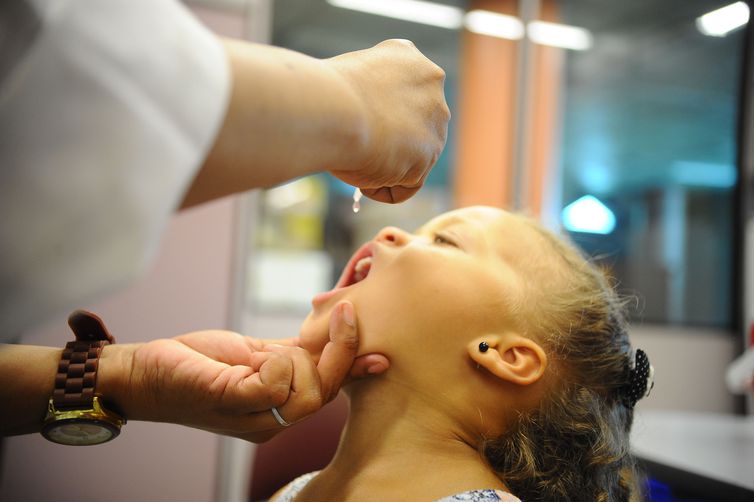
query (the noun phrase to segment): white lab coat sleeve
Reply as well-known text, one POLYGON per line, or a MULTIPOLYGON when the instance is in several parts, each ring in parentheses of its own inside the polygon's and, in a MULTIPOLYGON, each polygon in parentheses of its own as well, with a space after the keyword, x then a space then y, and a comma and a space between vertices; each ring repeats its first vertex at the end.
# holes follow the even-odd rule
POLYGON ((9 340, 41 322, 60 315, 63 322, 67 313, 126 283, 143 271, 156 251, 160 236, 210 148, 225 115, 231 83, 229 66, 221 43, 178 2, 171 0, 38 0, 27 2, 42 26, 31 43, 0 82, 0 330, 0 341, 9 340))

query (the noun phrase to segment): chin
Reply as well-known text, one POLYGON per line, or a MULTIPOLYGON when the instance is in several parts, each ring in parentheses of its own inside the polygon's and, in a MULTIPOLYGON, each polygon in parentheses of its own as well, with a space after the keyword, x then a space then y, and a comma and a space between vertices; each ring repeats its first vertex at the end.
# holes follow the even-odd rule
MULTIPOLYGON (((320 355, 326 345, 330 340, 329 327, 331 314, 337 303, 333 301, 332 305, 320 306, 311 310, 301 325, 299 332, 299 345, 314 355, 320 355)), ((387 355, 388 350, 384 337, 377 336, 384 327, 384 316, 364 309, 359 310, 360 300, 352 296, 347 298, 354 306, 356 313, 359 342, 358 356, 370 353, 383 353, 387 355)))
POLYGON ((300 346, 308 351, 311 355, 320 355, 326 345, 329 341, 329 316, 324 316, 321 312, 318 316, 312 310, 308 315, 302 324, 299 333, 299 338, 300 346))

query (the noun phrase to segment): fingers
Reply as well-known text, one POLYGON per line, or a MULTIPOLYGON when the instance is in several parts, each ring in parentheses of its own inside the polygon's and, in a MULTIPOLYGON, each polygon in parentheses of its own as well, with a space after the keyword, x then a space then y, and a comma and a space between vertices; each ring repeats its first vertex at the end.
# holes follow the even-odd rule
POLYGON ((379 354, 368 354, 356 358, 349 373, 349 377, 354 378, 363 378, 384 373, 388 368, 389 370, 390 363, 386 356, 379 354))
POLYGON ((338 304, 331 315, 329 329, 330 340, 324 348, 317 367, 321 382, 322 394, 325 403, 333 399, 337 394, 352 365, 358 349, 358 336, 354 309, 352 303, 344 301, 338 304))
POLYGON ((294 369, 292 360, 284 355, 272 352, 258 352, 251 355, 251 359, 247 365, 236 365, 226 368, 213 384, 213 386, 222 388, 221 407, 235 414, 239 414, 267 410, 274 406, 280 406, 288 400, 293 380, 294 369))
POLYGON ((293 365, 293 375, 289 398, 284 405, 277 408, 286 421, 293 423, 313 413, 335 397, 349 372, 357 352, 358 342, 354 309, 350 302, 342 302, 336 306, 330 319, 330 340, 325 347, 316 366, 311 356, 305 349, 272 345, 267 346, 268 350, 277 352, 290 358, 293 365))
POLYGON ((296 347, 300 346, 298 337, 291 337, 293 338, 279 339, 256 339, 260 346, 259 350, 264 350, 264 346, 265 347, 270 344, 288 346, 296 347))
MULTIPOLYGON (((267 409, 273 406, 279 406, 286 402, 289 397, 293 382, 294 372, 293 362, 288 358, 276 353, 269 353, 259 352, 252 355, 253 360, 261 359, 262 363, 258 367, 257 374, 259 379, 251 380, 250 385, 254 384, 258 381, 261 388, 265 390, 260 393, 268 400, 269 406, 263 406, 261 401, 254 411, 267 409)), ((252 368, 256 367, 252 364, 252 368)))
POLYGON ((316 365, 308 352, 302 348, 273 345, 267 345, 267 350, 276 352, 290 359, 293 366, 293 375, 288 400, 281 406, 276 407, 288 423, 294 423, 317 411, 324 403, 320 380, 316 365))
POLYGON ((342 302, 334 309, 330 319, 329 338, 317 364, 306 349, 290 345, 265 343, 262 351, 252 353, 245 364, 226 367, 213 383, 222 389, 222 406, 224 412, 214 417, 209 427, 206 423, 202 428, 223 434, 231 435, 255 442, 264 442, 284 429, 271 412, 271 407, 275 407, 286 422, 293 424, 309 416, 335 397, 346 378, 361 378, 382 373, 388 369, 390 362, 383 354, 369 354, 356 358, 358 343, 357 323, 353 305, 349 302, 342 302))
POLYGON ((241 365, 246 364, 249 354, 259 349, 248 343, 250 339, 235 332, 224 330, 202 330, 188 333, 174 337, 175 340, 197 352, 213 360, 233 365, 241 365))
POLYGON ((376 189, 361 189, 364 196, 379 202, 394 204, 402 202, 412 197, 421 187, 421 186, 410 188, 399 186, 393 187, 384 187, 376 189))
MULTIPOLYGON (((439 158, 440 150, 430 160, 431 164, 423 168, 420 166, 416 165, 408 172, 413 173, 420 173, 417 180, 408 185, 400 185, 388 187, 374 188, 361 188, 362 194, 371 199, 380 202, 393 204, 402 202, 412 197, 415 193, 419 191, 424 184, 431 168, 439 158)), ((417 176, 412 173, 411 177, 417 176)))

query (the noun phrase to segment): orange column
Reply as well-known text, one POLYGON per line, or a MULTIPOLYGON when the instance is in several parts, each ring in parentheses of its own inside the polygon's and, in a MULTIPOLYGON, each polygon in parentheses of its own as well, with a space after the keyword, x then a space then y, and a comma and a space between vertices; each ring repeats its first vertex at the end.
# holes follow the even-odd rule
MULTIPOLYGON (((514 87, 517 53, 517 42, 463 31, 460 65, 457 154, 454 178, 454 203, 458 207, 476 204, 509 207, 511 202, 511 164, 514 135, 513 124, 515 91, 514 87)), ((469 10, 482 9, 516 16, 516 0, 470 0, 469 10)))
MULTIPOLYGON (((482 204, 511 209, 513 201, 513 149, 518 126, 515 122, 517 92, 516 81, 518 42, 466 32, 463 36, 460 60, 460 70, 457 153, 453 189, 455 207, 482 204)), ((563 49, 535 45, 533 52, 534 76, 527 109, 531 113, 525 157, 529 163, 525 170, 525 193, 522 198, 525 212, 539 216, 554 159, 559 119, 558 112, 558 96, 561 83, 563 49)), ((471 0, 468 10, 481 9, 517 16, 517 4, 516 0, 471 0)), ((539 20, 557 21, 557 6, 555 0, 543 0, 539 20)))
MULTIPOLYGON (((529 153, 528 180, 526 184, 525 204, 527 212, 534 216, 540 216, 543 206, 543 198, 547 193, 553 170, 556 166, 557 144, 559 140, 560 123, 559 96, 562 83, 564 49, 535 44, 534 57, 534 76, 531 111, 532 115, 529 143, 526 147, 529 153)), ((554 0, 541 1, 540 20, 554 22, 558 20, 557 6, 554 0)))

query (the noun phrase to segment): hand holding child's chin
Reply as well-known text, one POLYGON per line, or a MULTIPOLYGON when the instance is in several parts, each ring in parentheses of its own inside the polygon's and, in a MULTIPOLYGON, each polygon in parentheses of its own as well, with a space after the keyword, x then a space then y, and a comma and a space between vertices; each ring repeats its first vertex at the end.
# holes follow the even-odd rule
MULTIPOLYGON (((299 334, 298 345, 308 351, 314 360, 318 361, 327 344, 331 341, 331 335, 333 331, 332 322, 339 304, 329 312, 319 312, 311 311, 303 322, 299 334)), ((355 359, 349 373, 349 379, 367 377, 385 372, 390 367, 390 362, 385 355, 377 353, 361 354, 355 359)), ((358 327, 355 319, 358 314, 354 313, 354 323, 358 327)))

